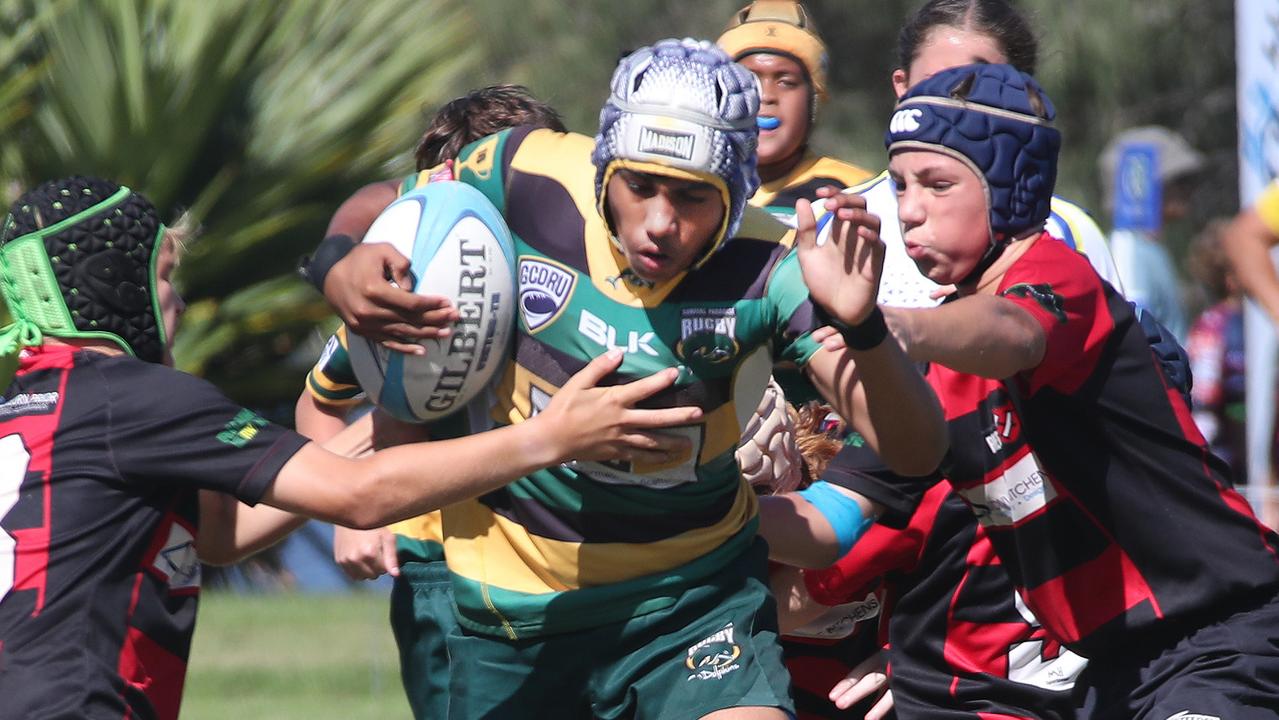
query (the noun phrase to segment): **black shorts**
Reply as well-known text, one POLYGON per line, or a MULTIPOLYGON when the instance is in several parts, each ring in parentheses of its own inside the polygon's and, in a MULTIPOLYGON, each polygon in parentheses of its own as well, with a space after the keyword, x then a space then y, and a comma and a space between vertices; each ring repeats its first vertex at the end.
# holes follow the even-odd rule
POLYGON ((1082 698, 1081 716, 1095 720, 1255 720, 1279 718, 1279 595, 1252 609, 1242 611, 1200 628, 1165 647, 1164 651, 1136 656, 1093 657, 1076 686, 1076 696, 1082 698))

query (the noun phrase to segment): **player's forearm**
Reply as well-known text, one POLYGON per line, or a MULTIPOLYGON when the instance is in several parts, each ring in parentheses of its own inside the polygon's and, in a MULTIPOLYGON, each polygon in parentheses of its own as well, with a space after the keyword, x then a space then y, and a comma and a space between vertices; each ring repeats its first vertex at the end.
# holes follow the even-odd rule
POLYGON ((200 491, 201 522, 196 544, 197 552, 202 562, 212 565, 226 565, 238 562, 272 546, 306 522, 308 518, 265 505, 249 506, 227 495, 210 491, 200 491))
POLYGON ((833 529, 823 516, 808 502, 793 493, 779 495, 759 497, 760 528, 758 533, 767 541, 770 560, 790 566, 801 568, 824 568, 838 560, 838 539, 833 529))
POLYGON ((518 478, 569 459, 546 433, 540 432, 538 417, 519 424, 462 438, 404 445, 380 451, 368 459, 372 469, 373 489, 363 501, 371 507, 374 517, 365 519, 364 527, 376 527, 427 512, 498 489, 518 478))
POLYGON ((943 416, 937 397, 923 377, 891 338, 868 350, 819 351, 809 363, 809 375, 820 392, 863 437, 890 469, 904 476, 924 476, 936 471, 949 445, 943 416))
POLYGON ((365 416, 320 448, 314 442, 302 448, 282 469, 263 500, 271 505, 350 527, 370 529, 415 516, 495 490, 523 475, 567 460, 563 443, 555 441, 551 433, 542 432, 538 417, 516 425, 463 438, 411 444, 387 449, 363 459, 350 459, 333 455, 334 450, 350 455, 372 447, 371 419, 365 416))
POLYGON ((1003 379, 1040 364, 1045 351, 1045 340, 1042 328, 1028 313, 1005 299, 988 295, 975 295, 956 300, 938 308, 922 309, 884 308, 889 326, 911 360, 939 364, 961 372, 997 379, 1003 379))
POLYGON ((1231 223, 1223 237, 1223 246, 1238 280, 1246 293, 1265 309, 1275 323, 1279 324, 1279 278, 1269 252, 1276 239, 1270 232, 1255 211, 1247 211, 1231 223))

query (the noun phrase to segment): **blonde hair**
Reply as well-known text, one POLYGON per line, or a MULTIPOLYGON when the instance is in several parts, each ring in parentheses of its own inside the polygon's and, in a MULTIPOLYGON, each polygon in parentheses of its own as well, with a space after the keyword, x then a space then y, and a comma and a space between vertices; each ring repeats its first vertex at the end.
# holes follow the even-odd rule
MULTIPOLYGON (((164 233, 162 240, 172 243, 175 254, 175 258, 180 259, 185 253, 190 245, 196 241, 204 230, 190 211, 182 211, 172 223, 165 226, 164 233)), ((161 249, 157 247, 155 251, 157 252, 161 249)))

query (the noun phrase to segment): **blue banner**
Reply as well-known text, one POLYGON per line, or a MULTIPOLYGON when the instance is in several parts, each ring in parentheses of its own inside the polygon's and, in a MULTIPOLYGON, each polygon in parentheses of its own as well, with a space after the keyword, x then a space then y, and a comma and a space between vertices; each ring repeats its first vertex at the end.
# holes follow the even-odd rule
POLYGON ((1161 228, 1162 216, 1162 188, 1159 173, 1159 154, 1156 146, 1146 143, 1128 143, 1121 147, 1115 172, 1113 205, 1114 209, 1114 228, 1120 230, 1157 231, 1161 228))

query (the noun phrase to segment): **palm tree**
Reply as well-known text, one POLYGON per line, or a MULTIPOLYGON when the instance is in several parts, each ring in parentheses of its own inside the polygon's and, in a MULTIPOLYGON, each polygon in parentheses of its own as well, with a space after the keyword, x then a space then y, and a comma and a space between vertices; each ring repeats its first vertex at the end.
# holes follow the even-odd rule
POLYGON ((191 307, 176 351, 181 367, 219 382, 239 400, 263 407, 297 394, 300 368, 283 361, 328 313, 319 297, 292 277, 295 260, 319 240, 329 215, 346 195, 365 182, 411 169, 406 155, 423 128, 423 112, 451 95, 476 58, 463 5, 453 0, 423 2, 312 0, 266 3, 249 0, 85 0, 72 4, 0 0, 0 31, 12 41, 0 50, 0 188, 73 173, 100 174, 142 190, 166 213, 187 208, 207 230, 185 257, 179 276, 191 307))

